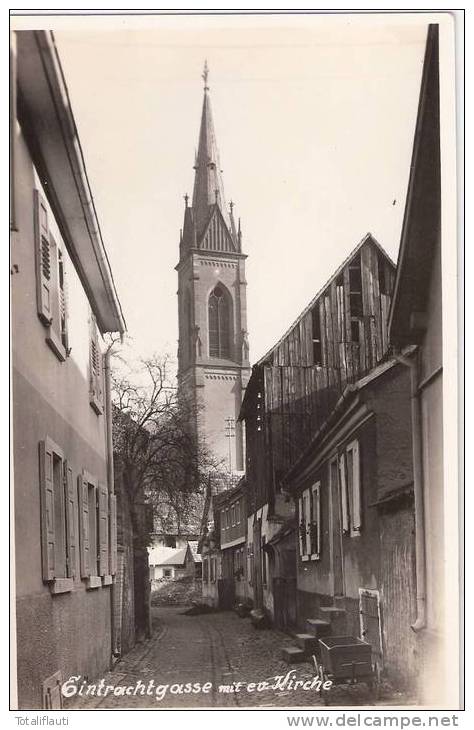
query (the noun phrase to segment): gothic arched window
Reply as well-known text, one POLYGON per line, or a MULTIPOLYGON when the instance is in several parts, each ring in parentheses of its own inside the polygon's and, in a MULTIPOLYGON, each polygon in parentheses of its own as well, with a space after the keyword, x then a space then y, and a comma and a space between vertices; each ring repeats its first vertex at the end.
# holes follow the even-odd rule
POLYGON ((230 312, 229 299, 222 287, 216 286, 209 296, 208 306, 209 328, 209 356, 217 358, 230 359, 230 312))

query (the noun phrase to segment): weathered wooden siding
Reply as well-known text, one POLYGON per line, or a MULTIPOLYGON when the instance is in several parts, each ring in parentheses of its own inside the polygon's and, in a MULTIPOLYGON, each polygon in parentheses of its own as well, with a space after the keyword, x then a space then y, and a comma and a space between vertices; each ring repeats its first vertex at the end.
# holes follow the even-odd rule
MULTIPOLYGON (((311 438, 328 416, 347 385, 354 382, 374 367, 383 357, 387 349, 387 320, 390 303, 390 292, 394 279, 394 267, 390 261, 369 238, 333 277, 318 297, 259 367, 264 408, 264 438, 255 438, 248 426, 247 453, 251 455, 249 476, 253 484, 268 476, 273 490, 278 490, 280 477, 295 461, 308 444, 311 438), (262 456, 254 452, 265 444, 267 465, 263 468, 260 463, 262 456), (319 345, 314 344, 313 317, 319 322, 319 345), (315 363, 314 354, 320 359, 315 363)), ((262 487, 257 487, 259 505, 268 495, 262 487)), ((253 417, 248 413, 247 425, 253 417)), ((252 404, 247 404, 248 411, 252 411, 252 404)), ((257 415, 257 402, 255 402, 255 418, 257 415)))

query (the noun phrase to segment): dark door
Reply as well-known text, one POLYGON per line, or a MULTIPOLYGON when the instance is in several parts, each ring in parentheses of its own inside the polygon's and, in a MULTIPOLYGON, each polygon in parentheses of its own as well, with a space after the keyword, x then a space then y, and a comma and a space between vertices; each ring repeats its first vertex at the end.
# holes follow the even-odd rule
POLYGON ((218 604, 220 608, 224 610, 228 610, 232 609, 235 603, 235 590, 234 583, 233 579, 227 578, 222 578, 218 580, 218 604))
POLYGON ((254 587, 254 594, 255 608, 263 608, 263 596, 262 573, 261 536, 261 519, 254 521, 253 534, 253 546, 254 554, 253 567, 254 573, 253 577, 254 587))

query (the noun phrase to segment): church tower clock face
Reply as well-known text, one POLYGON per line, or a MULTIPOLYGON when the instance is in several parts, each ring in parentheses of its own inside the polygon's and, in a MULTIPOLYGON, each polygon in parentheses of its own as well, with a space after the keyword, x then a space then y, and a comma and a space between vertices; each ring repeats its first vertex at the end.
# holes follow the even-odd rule
POLYGON ((199 438, 203 439, 219 461, 223 472, 244 472, 244 441, 241 424, 237 419, 250 372, 246 301, 245 254, 242 250, 242 235, 240 221, 234 219, 234 202, 226 203, 223 180, 211 108, 207 62, 204 68, 204 94, 197 152, 194 167, 195 173, 192 200, 185 194, 184 220, 179 243, 178 282, 179 342, 178 349, 178 376, 180 391, 195 402, 198 412, 196 426, 199 438))

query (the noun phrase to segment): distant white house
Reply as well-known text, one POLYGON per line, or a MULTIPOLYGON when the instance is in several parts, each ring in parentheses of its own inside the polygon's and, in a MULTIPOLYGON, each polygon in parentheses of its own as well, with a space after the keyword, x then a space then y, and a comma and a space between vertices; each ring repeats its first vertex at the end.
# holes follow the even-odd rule
POLYGON ((149 548, 150 579, 152 583, 165 580, 176 580, 187 576, 192 577, 200 577, 201 573, 201 558, 197 551, 197 542, 193 541, 192 543, 186 543, 186 546, 181 548, 174 548, 159 546, 149 548))

